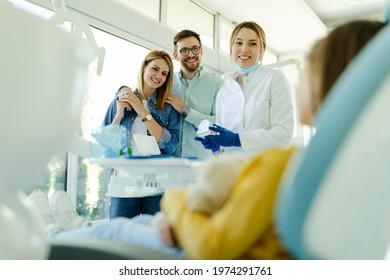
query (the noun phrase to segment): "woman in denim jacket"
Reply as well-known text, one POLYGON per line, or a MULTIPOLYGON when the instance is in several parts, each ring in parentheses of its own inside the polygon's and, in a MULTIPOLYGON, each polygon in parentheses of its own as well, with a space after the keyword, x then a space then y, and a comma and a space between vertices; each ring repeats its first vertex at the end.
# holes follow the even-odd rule
MULTIPOLYGON (((163 51, 152 50, 145 58, 141 65, 138 76, 138 88, 133 92, 129 87, 123 86, 119 89, 118 94, 114 99, 109 106, 104 119, 103 125, 118 124, 125 126, 127 130, 129 145, 133 150, 133 155, 138 153, 132 136, 135 134, 153 135, 157 142, 162 154, 172 154, 175 150, 179 143, 180 115, 170 104, 165 103, 172 85, 173 75, 173 65, 169 54, 163 51)), ((149 193, 142 197, 123 198, 111 197, 110 218, 121 216, 130 218, 142 213, 147 214, 153 214, 160 210, 160 201, 162 193, 151 195, 149 193)))

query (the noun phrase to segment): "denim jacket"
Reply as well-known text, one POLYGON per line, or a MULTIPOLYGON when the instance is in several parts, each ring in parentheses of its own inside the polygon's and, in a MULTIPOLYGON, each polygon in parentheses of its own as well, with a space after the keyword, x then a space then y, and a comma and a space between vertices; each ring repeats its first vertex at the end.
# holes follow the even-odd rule
MULTIPOLYGON (((177 147, 179 143, 180 120, 180 116, 178 112, 169 104, 165 103, 165 110, 158 110, 156 107, 156 92, 151 97, 147 99, 148 109, 150 113, 158 124, 164 128, 163 133, 158 145, 160 149, 162 154, 173 154, 177 147)), ((120 124, 126 127, 128 136, 129 135, 133 124, 137 114, 133 108, 130 112, 126 109, 123 117, 120 124)), ((117 108, 116 107, 116 102, 119 98, 117 95, 110 104, 107 110, 103 123, 104 126, 111 124, 115 117, 117 108)), ((139 97, 137 89, 135 90, 135 94, 139 97)))

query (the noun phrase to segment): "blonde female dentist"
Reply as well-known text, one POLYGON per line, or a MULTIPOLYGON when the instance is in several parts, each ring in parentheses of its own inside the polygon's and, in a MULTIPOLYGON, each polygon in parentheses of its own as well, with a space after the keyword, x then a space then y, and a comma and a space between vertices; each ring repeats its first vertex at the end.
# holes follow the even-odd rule
POLYGON ((288 147, 291 143, 294 125, 294 118, 291 94, 291 89, 284 74, 278 70, 265 68, 261 63, 266 47, 266 40, 264 30, 256 22, 243 22, 236 26, 231 35, 230 42, 230 54, 232 65, 238 70, 233 73, 228 73, 224 75, 226 82, 217 95, 216 114, 216 123, 208 128, 217 134, 209 135, 202 138, 197 137, 196 140, 200 141, 206 149, 211 149, 214 154, 229 153, 233 151, 241 151, 245 157, 251 157, 270 147, 288 147))

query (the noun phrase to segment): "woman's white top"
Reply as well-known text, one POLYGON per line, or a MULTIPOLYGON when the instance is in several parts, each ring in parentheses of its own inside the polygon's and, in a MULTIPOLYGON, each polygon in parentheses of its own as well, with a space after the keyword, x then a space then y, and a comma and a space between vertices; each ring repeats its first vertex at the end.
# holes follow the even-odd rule
MULTIPOLYGON (((139 152, 134 139, 133 136, 135 134, 147 135, 147 128, 145 123, 143 122, 142 121, 142 117, 138 115, 137 116, 135 119, 130 132, 129 141, 129 145, 132 149, 132 154, 135 155, 140 155, 140 152, 139 152)), ((147 100, 142 100, 143 105, 147 110, 147 100)))
POLYGON ((217 95, 216 112, 216 123, 221 126, 238 133, 242 147, 224 147, 223 152, 241 151, 246 157, 251 157, 268 148, 273 147, 288 147, 291 143, 294 126, 294 117, 291 93, 291 89, 285 76, 281 71, 273 69, 264 68, 262 64, 260 67, 243 77, 243 89, 235 80, 239 72, 232 73, 228 73, 223 76, 226 82, 217 95))

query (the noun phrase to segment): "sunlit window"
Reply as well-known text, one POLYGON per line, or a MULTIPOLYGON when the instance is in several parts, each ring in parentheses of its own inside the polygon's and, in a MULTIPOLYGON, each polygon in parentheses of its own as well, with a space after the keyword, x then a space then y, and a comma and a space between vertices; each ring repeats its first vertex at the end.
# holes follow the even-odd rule
POLYGON ((230 51, 230 46, 229 48, 230 41, 230 37, 232 32, 234 28, 234 25, 223 18, 222 17, 218 17, 220 18, 220 31, 219 36, 220 40, 219 41, 219 45, 220 51, 224 52, 225 54, 229 55, 230 51))
MULTIPOLYGON (((134 89, 136 86, 138 73, 141 62, 150 50, 105 32, 92 28, 97 44, 105 48, 106 54, 102 73, 101 77, 96 75, 96 64, 89 69, 90 74, 81 121, 81 136, 92 141, 91 133, 93 129, 101 126, 108 106, 114 97, 117 90, 121 85, 126 85, 134 89)), ((78 170, 77 205, 78 212, 95 219, 100 219, 108 217, 108 206, 109 200, 106 196, 107 192, 107 170, 97 165, 90 164, 87 159, 80 158, 78 170)))
POLYGON ((168 0, 167 7, 167 25, 178 31, 185 29, 190 29, 200 34, 201 39, 203 45, 207 46, 213 49, 214 47, 214 15, 204 9, 196 4, 190 1, 176 0, 168 0))
POLYGON ((10 0, 11 3, 16 7, 26 11, 39 17, 46 20, 50 18, 54 15, 54 12, 51 11, 40 7, 36 5, 29 3, 23 0, 10 0))

